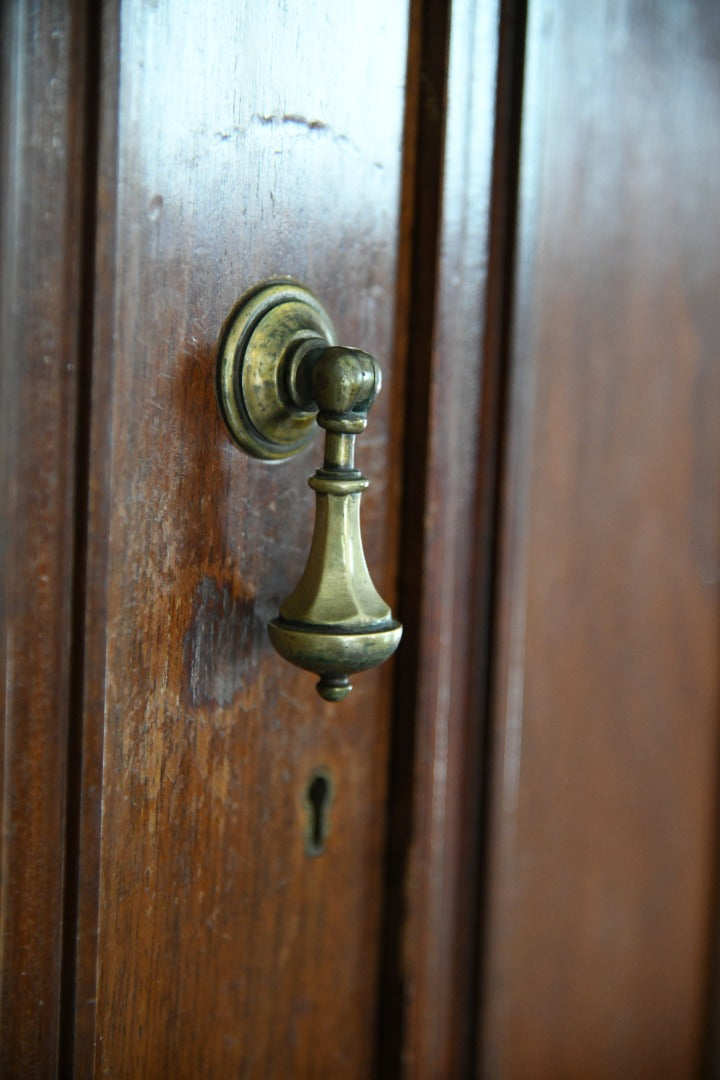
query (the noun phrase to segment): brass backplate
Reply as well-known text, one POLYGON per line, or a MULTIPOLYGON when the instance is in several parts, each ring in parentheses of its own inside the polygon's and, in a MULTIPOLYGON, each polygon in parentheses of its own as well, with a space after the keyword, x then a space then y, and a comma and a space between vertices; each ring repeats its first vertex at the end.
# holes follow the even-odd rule
POLYGON ((329 345, 335 344, 334 328, 319 300, 306 288, 291 280, 272 280, 242 296, 224 326, 220 341, 217 370, 217 396, 221 413, 233 441, 251 456, 269 462, 285 460, 303 449, 316 433, 315 413, 300 410, 290 401, 285 385, 285 367, 289 356, 304 340, 321 339, 329 345))

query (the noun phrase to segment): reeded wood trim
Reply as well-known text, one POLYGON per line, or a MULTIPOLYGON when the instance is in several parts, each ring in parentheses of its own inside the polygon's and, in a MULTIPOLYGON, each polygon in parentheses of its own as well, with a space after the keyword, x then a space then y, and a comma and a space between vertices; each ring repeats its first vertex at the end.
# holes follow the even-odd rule
POLYGON ((72 607, 75 579, 75 462, 83 307, 81 300, 85 169, 86 5, 52 0, 44 4, 2 4, 2 140, 2 317, 0 321, 1 567, 0 635, 3 708, 2 886, 0 897, 2 972, 0 976, 0 1070, 6 1076, 54 1076, 59 1061, 66 801, 67 748, 73 639, 72 607))

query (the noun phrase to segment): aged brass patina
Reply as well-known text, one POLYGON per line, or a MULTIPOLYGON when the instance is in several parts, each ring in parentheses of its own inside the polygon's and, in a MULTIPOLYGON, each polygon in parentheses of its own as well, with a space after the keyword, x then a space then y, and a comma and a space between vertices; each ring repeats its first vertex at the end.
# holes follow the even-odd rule
POLYGON ((361 495, 369 482, 354 466, 354 438, 366 428, 368 411, 381 387, 381 371, 376 359, 359 350, 336 346, 332 324, 317 299, 305 288, 293 282, 273 281, 251 291, 236 305, 223 331, 218 358, 217 387, 220 410, 233 440, 246 452, 265 461, 280 461, 298 452, 312 439, 316 421, 326 432, 323 465, 308 482, 316 493, 316 519, 306 568, 298 584, 268 628, 269 638, 279 654, 295 665, 319 675, 318 693, 328 701, 341 701, 352 689, 348 676, 386 661, 396 649, 403 631, 372 583, 364 556, 359 520, 361 495))

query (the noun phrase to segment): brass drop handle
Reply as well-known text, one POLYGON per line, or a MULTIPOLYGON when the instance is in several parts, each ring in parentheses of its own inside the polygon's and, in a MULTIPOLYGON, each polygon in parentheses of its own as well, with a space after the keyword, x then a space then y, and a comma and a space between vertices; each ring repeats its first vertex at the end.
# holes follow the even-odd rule
POLYGON ((314 294, 294 282, 274 281, 256 287, 239 300, 225 325, 220 342, 217 371, 217 396, 223 419, 234 442, 252 456, 265 461, 282 461, 304 448, 315 433, 315 422, 326 431, 323 465, 308 482, 316 493, 316 518, 309 556, 301 579, 268 628, 270 640, 280 655, 297 666, 319 674, 318 693, 328 701, 340 701, 352 690, 349 675, 381 664, 395 652, 403 630, 372 583, 365 559, 360 530, 360 499, 369 482, 354 465, 354 440, 367 426, 367 414, 382 385, 379 362, 363 351, 335 345, 333 325, 314 294))

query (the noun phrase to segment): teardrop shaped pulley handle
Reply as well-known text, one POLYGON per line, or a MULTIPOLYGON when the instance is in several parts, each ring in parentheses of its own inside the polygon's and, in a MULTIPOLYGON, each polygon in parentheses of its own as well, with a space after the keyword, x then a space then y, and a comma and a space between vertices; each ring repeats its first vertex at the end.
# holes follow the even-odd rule
POLYGON ((354 465, 354 438, 366 428, 368 411, 381 387, 380 364, 366 352, 336 345, 332 323, 316 297, 307 289, 291 281, 272 281, 256 287, 239 300, 226 323, 220 341, 217 371, 217 396, 223 419, 234 442, 249 454, 264 461, 283 461, 305 447, 315 433, 315 422, 326 431, 324 464, 308 482, 316 493, 315 525, 307 565, 297 586, 268 627, 269 638, 280 655, 297 666, 320 675, 317 690, 325 700, 340 701, 352 690, 349 675, 381 664, 394 653, 403 631, 372 583, 364 556, 359 520, 361 495, 369 482, 354 465))

